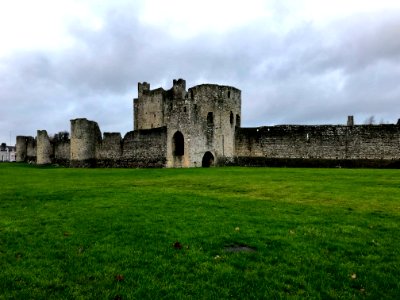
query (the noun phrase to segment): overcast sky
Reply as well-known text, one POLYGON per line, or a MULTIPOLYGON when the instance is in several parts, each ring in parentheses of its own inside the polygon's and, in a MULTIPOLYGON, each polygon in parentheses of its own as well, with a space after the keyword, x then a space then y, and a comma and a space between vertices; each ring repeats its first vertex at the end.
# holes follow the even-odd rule
POLYGON ((173 79, 184 78, 188 88, 201 83, 211 83, 234 86, 242 90, 242 125, 246 127, 281 124, 345 124, 348 115, 355 115, 355 123, 362 124, 369 116, 374 116, 377 123, 396 123, 400 113, 400 0, 337 0, 333 1, 311 0, 200 0, 148 0, 138 1, 116 0, 104 1, 76 0, 0 0, 0 142, 15 144, 15 135, 36 135, 36 129, 46 129, 50 135, 70 128, 70 119, 84 117, 98 122, 102 132, 119 132, 123 134, 133 129, 132 99, 137 97, 137 82, 148 81, 152 88, 162 87, 169 90, 173 79))

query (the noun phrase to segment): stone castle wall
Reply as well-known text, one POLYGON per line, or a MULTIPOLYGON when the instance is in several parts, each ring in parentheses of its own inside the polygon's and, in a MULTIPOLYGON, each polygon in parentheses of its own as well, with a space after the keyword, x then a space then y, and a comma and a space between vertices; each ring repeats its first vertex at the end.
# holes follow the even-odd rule
POLYGON ((69 165, 70 161, 70 140, 68 139, 69 140, 54 141, 53 145, 54 149, 54 158, 53 162, 58 164, 65 165, 69 165))
POLYGON ((38 164, 45 164, 56 163, 64 165, 69 165, 70 155, 70 139, 60 140, 55 140, 49 137, 46 130, 38 130, 36 139, 30 136, 17 136, 16 149, 17 149, 16 162, 35 162, 38 164))
POLYGON ((139 130, 128 132, 122 139, 120 133, 104 133, 102 141, 96 144, 96 148, 95 165, 99 167, 164 167, 166 159, 166 130, 164 126, 162 128, 139 130))
POLYGON ((370 160, 370 166, 381 165, 387 165, 400 160, 400 125, 373 125, 337 126, 302 126, 288 125, 253 128, 238 128, 236 136, 236 155, 237 163, 243 165, 259 165, 272 164, 271 158, 286 164, 288 159, 298 160, 303 164, 308 160, 312 166, 312 161, 318 161, 329 160, 332 165, 339 164, 334 161, 340 161, 342 165, 349 161, 360 161, 359 166, 368 166, 370 160))
POLYGON ((82 119, 71 120, 71 139, 68 139, 64 136, 55 135, 55 138, 50 138, 45 130, 38 130, 36 140, 32 137, 20 136, 17 137, 17 153, 19 162, 28 161, 36 161, 37 164, 46 164, 55 163, 73 167, 164 167, 166 163, 166 127, 152 129, 132 131, 127 133, 122 140, 120 133, 104 133, 102 139, 100 130, 96 122, 82 119))
POLYGON ((96 151, 96 159, 102 161, 110 161, 115 162, 121 159, 122 153, 122 141, 121 134, 119 133, 105 133, 104 132, 102 142, 97 144, 96 151))
POLYGON ((134 126, 135 130, 167 127, 166 143, 167 155, 166 167, 190 167, 201 166, 204 155, 208 152, 217 160, 224 157, 234 158, 234 143, 235 127, 240 126, 241 104, 241 91, 233 87, 210 84, 199 85, 186 90, 186 83, 184 79, 173 80, 173 86, 169 91, 162 88, 151 90, 149 83, 138 83, 138 98, 134 100, 134 126), (181 144, 181 151, 176 151, 177 144, 181 144), (179 136, 179 143, 175 140, 179 136))
POLYGON ((118 166, 125 167, 165 167, 166 159, 166 130, 165 126, 160 128, 143 130, 139 130, 128 132, 124 137, 123 142, 122 157, 118 166))
POLYGON ((29 136, 17 136, 16 139, 16 161, 19 162, 27 162, 36 161, 36 141, 33 137, 29 136))
POLYGON ((285 125, 254 128, 241 128, 241 91, 233 87, 211 84, 198 85, 186 90, 186 83, 184 79, 173 80, 173 87, 167 91, 162 88, 151 90, 149 83, 138 83, 138 98, 133 100, 134 131, 129 132, 122 138, 120 133, 104 133, 103 137, 97 123, 83 118, 71 120, 71 137, 66 133, 60 133, 52 138, 44 130, 38 131, 36 138, 23 136, 17 136, 17 161, 35 161, 39 164, 56 163, 76 167, 194 167, 214 165, 287 166, 320 166, 333 167, 338 166, 361 167, 400 167, 400 121, 395 125, 354 125, 354 119, 350 116, 346 125, 329 125, 315 126, 285 125))

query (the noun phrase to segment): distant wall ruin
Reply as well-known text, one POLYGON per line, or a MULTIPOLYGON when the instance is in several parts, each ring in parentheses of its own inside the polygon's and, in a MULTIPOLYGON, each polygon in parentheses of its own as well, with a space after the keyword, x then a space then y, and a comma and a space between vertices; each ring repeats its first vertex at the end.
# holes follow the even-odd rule
POLYGON ((164 127, 151 130, 140 130, 128 132, 122 140, 120 133, 104 133, 102 138, 100 130, 96 122, 82 118, 71 120, 71 139, 56 137, 50 138, 45 130, 38 130, 36 140, 32 137, 17 136, 17 162, 30 161, 34 161, 38 164, 46 164, 55 163, 73 167, 164 167, 166 163, 166 128, 164 127))

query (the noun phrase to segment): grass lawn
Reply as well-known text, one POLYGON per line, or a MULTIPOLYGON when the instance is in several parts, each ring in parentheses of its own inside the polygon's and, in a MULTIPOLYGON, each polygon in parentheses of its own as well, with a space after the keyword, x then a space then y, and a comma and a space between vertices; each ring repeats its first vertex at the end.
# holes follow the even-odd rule
POLYGON ((338 169, 234 168, 186 169, 76 169, 35 167, 22 164, 4 164, 0 165, 0 299, 236 299, 305 298, 338 299, 400 299, 400 170, 338 169))

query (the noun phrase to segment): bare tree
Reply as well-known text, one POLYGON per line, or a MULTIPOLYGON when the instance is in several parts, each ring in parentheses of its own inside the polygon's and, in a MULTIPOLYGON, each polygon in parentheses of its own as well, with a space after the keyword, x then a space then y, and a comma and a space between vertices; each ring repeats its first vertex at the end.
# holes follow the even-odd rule
POLYGON ((372 115, 366 119, 364 123, 364 124, 368 125, 372 125, 375 124, 375 117, 372 115))
POLYGON ((65 142, 69 140, 69 133, 66 131, 62 131, 54 135, 53 140, 59 142, 65 142))

